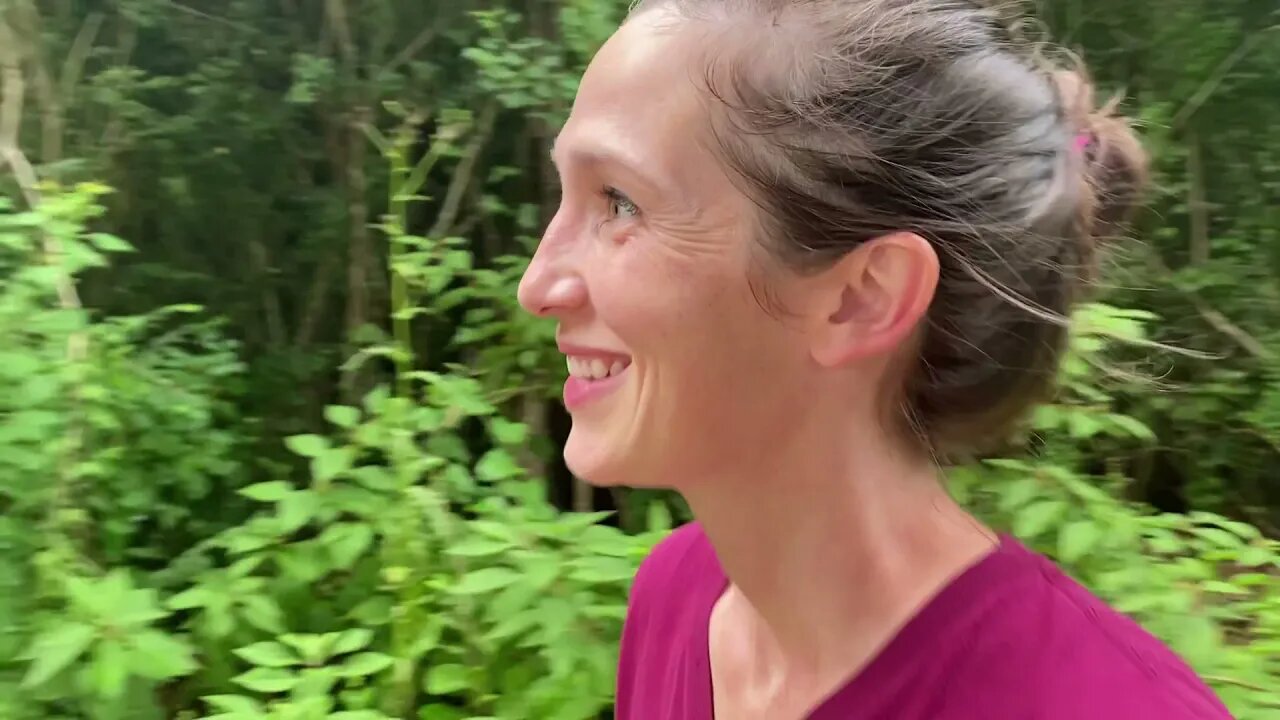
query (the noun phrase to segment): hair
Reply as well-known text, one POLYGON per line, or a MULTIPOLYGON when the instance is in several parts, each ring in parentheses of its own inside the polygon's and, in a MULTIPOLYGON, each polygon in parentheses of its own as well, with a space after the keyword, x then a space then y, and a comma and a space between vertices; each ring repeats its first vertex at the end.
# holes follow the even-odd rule
POLYGON ((868 240, 896 231, 916 232, 931 242, 940 260, 939 282, 893 408, 900 408, 903 425, 943 463, 1000 449, 1029 409, 1050 392, 1068 333, 1067 316, 1096 275, 1098 243, 1121 232, 1146 183, 1146 157, 1129 124, 1106 107, 1095 109, 1093 88, 1082 68, 1054 67, 1037 47, 1015 40, 1006 16, 974 0, 639 0, 632 12, 672 5, 684 19, 701 19, 711 35, 705 77, 714 148, 759 209, 760 235, 766 258, 800 272, 820 271, 868 240))

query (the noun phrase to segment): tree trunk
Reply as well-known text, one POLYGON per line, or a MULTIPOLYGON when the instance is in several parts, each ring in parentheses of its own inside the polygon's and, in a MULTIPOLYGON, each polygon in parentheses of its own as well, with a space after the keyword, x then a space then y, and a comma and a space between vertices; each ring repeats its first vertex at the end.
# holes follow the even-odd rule
POLYGON ((1190 131, 1187 138, 1188 151, 1186 169, 1188 180, 1188 210, 1190 218, 1190 236, 1189 261, 1191 265, 1202 265, 1210 260, 1210 230, 1209 207, 1206 201, 1203 172, 1202 152, 1197 132, 1190 131))
MULTIPOLYGON (((362 128, 371 118, 369 107, 361 105, 355 108, 351 116, 348 132, 347 168, 345 173, 349 223, 349 237, 345 323, 347 348, 354 348, 359 330, 369 322, 370 300, 370 274, 373 263, 373 251, 368 220, 367 178, 366 173, 367 142, 362 128)), ((343 379, 343 401, 353 405, 365 391, 365 378, 367 374, 360 369, 348 370, 343 379)))

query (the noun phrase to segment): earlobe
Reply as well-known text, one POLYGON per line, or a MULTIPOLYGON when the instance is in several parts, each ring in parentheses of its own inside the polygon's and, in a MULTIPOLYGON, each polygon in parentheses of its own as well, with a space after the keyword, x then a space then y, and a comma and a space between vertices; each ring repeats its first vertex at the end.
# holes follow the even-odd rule
POLYGON ((938 281, 939 263, 936 251, 928 241, 915 233, 897 233, 872 239, 844 258, 830 270, 825 314, 817 329, 813 351, 814 359, 824 366, 836 366, 860 359, 890 353, 906 342, 929 309, 938 281))

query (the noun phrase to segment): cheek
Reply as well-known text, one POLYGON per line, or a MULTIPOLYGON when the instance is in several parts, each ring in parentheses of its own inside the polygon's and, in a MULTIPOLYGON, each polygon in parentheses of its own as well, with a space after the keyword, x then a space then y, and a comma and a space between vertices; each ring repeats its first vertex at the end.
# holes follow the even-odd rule
POLYGON ((614 263, 615 272, 605 279, 605 291, 594 301, 601 319, 631 351, 640 371, 643 413, 672 428, 691 422, 734 423, 736 413, 744 413, 758 401, 766 402, 779 381, 795 375, 802 345, 777 318, 768 314, 755 299, 744 265, 728 257, 670 258, 654 253, 637 253, 632 263, 614 263), (758 387, 764 380, 770 388, 758 387))
MULTIPOLYGON (((687 258, 660 249, 624 246, 600 274, 593 295, 593 304, 600 320, 609 327, 640 361, 666 364, 684 355, 699 357, 731 352, 739 337, 746 334, 759 309, 752 304, 744 273, 728 258, 705 257, 687 258)), ((664 375, 675 368, 663 368, 664 375)))
POLYGON ((783 406, 807 395, 804 389, 803 344, 779 320, 764 311, 754 297, 744 269, 727 258, 703 257, 684 263, 655 252, 634 252, 624 247, 594 275, 592 306, 597 318, 633 356, 637 374, 612 414, 598 425, 583 424, 584 431, 565 452, 598 482, 614 472, 626 476, 626 484, 644 485, 662 477, 677 483, 724 469, 726 462, 748 461, 750 454, 743 448, 764 448, 780 430, 779 418, 792 417, 783 406), (627 469, 604 470, 607 455, 627 469))

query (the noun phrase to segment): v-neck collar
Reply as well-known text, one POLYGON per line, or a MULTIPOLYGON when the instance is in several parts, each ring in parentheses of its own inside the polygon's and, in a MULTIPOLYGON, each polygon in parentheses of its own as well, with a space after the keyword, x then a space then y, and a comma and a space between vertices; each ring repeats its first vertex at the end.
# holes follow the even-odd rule
MULTIPOLYGON (((803 720, 846 720, 848 707, 862 705, 860 699, 876 692, 894 673, 911 664, 913 656, 933 645, 976 596, 1016 573, 1030 553, 1015 538, 1001 533, 998 546, 952 579, 928 600, 898 631, 872 659, 836 690, 807 713, 803 720)), ((700 604, 696 633, 686 651, 684 662, 689 664, 691 672, 687 677, 702 677, 701 683, 691 683, 687 705, 693 711, 693 717, 715 720, 714 689, 710 657, 710 622, 713 609, 729 587, 729 581, 717 559, 714 564, 715 576, 707 585, 711 590, 700 604)), ((700 538, 714 558, 714 554, 705 535, 700 538)))

